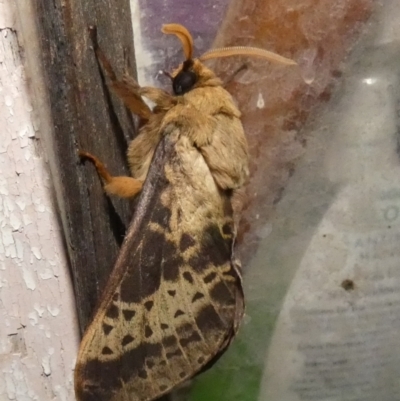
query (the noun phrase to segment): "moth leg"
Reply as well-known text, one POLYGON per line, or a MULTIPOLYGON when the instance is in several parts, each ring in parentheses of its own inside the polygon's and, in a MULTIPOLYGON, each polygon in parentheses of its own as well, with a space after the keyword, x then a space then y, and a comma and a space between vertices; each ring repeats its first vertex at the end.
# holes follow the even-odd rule
POLYGON ((108 171, 104 164, 96 157, 84 151, 80 151, 79 155, 82 159, 86 159, 93 163, 98 173, 104 182, 104 188, 105 192, 109 195, 115 195, 120 197, 125 198, 133 197, 141 191, 143 182, 132 177, 122 176, 112 176, 108 171))
POLYGON ((137 90, 139 86, 134 79, 127 74, 125 74, 123 80, 118 80, 116 75, 109 61, 99 46, 97 38, 97 30, 95 26, 90 26, 89 30, 95 53, 106 74, 110 81, 109 85, 111 88, 121 99, 131 112, 137 115, 144 120, 148 120, 151 116, 152 112, 145 102, 143 100, 137 90))

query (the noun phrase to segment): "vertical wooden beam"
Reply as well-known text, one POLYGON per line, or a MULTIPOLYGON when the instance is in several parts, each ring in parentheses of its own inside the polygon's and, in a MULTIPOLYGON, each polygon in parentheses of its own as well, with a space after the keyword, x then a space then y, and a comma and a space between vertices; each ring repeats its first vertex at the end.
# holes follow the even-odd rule
POLYGON ((100 45, 111 60, 117 72, 122 73, 125 64, 124 53, 133 61, 133 37, 129 4, 129 0, 51 0, 36 0, 31 7, 35 16, 44 81, 47 93, 49 114, 52 121, 52 132, 45 133, 43 138, 50 162, 55 189, 73 276, 78 314, 81 330, 85 328, 92 314, 101 290, 115 261, 119 246, 124 234, 124 228, 129 222, 131 215, 130 205, 126 202, 106 198, 94 169, 90 164, 82 165, 77 155, 78 149, 86 150, 96 155, 106 163, 111 172, 118 174, 127 174, 125 153, 129 139, 133 136, 134 129, 131 117, 120 101, 108 91, 92 48, 87 27, 92 24, 97 26, 100 45))

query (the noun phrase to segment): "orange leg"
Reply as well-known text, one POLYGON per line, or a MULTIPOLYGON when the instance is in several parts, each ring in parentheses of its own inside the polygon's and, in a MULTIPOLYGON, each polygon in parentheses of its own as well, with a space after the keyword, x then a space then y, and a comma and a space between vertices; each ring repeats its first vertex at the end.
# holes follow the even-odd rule
POLYGON ((86 159, 93 163, 98 173, 104 182, 104 188, 105 192, 109 195, 115 195, 120 197, 125 198, 133 197, 141 191, 143 183, 139 180, 132 177, 122 176, 112 176, 108 171, 105 166, 98 158, 94 156, 89 153, 83 151, 79 151, 79 155, 82 159, 86 159))

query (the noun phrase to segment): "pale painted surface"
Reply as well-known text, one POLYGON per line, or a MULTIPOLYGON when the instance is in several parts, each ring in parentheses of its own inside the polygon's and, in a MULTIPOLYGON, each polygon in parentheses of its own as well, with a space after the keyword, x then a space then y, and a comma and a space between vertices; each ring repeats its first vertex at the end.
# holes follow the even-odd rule
POLYGON ((52 199, 51 185, 44 150, 42 146, 39 119, 33 116, 40 114, 40 110, 35 109, 36 102, 29 97, 24 69, 20 57, 23 51, 18 44, 12 0, 0 0, 0 240, 0 401, 14 400, 25 401, 73 400, 73 370, 78 344, 77 324, 73 292, 62 240, 62 235, 52 199))

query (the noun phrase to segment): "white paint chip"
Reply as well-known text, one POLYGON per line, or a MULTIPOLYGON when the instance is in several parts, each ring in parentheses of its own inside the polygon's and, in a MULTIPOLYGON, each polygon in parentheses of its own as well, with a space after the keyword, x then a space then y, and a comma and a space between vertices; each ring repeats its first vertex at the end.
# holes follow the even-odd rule
POLYGON ((22 148, 26 148, 29 144, 29 138, 26 136, 19 138, 20 147, 22 148))
POLYGON ((5 254, 8 258, 16 258, 17 254, 15 245, 13 244, 9 244, 11 245, 7 246, 5 254))
POLYGON ((40 252, 39 248, 35 247, 31 247, 31 250, 34 255, 37 258, 35 259, 41 260, 42 258, 41 252, 40 252))
POLYGON ((34 305, 34 309, 37 313, 40 318, 42 317, 44 312, 45 312, 45 308, 36 303, 34 305))
POLYGON ((59 315, 60 311, 60 309, 56 306, 52 306, 48 305, 47 308, 48 312, 54 317, 59 315))
POLYGON ((24 225, 27 226, 31 224, 32 224, 32 219, 30 215, 28 214, 23 214, 22 217, 24 225))
POLYGON ((17 253, 17 258, 22 261, 23 259, 24 253, 24 247, 22 242, 17 238, 15 240, 16 251, 17 253))
POLYGON ((19 218, 16 214, 12 213, 10 216, 10 224, 14 232, 19 230, 21 226, 21 222, 19 218))
POLYGON ((18 197, 15 202, 22 212, 25 209, 26 205, 25 201, 20 197, 18 197))
POLYGON ((261 93, 259 93, 257 101, 257 108, 260 109, 264 108, 265 104, 263 97, 261 93))
POLYGON ((43 280, 47 280, 53 278, 54 276, 52 270, 48 269, 44 269, 43 271, 39 273, 39 277, 43 280))
POLYGON ((2 227, 1 231, 2 237, 3 240, 2 240, 4 247, 6 247, 12 244, 14 244, 14 240, 12 235, 12 231, 9 227, 5 226, 7 227, 2 227))
POLYGON ((30 290, 34 291, 36 287, 36 283, 32 271, 27 269, 26 267, 22 267, 23 279, 27 288, 30 290))
POLYGON ((29 138, 34 137, 34 132, 32 126, 29 124, 27 124, 21 128, 18 133, 18 134, 20 138, 25 138, 23 137, 29 138))
POLYGON ((51 355, 46 355, 42 357, 42 364, 43 372, 46 376, 50 376, 51 374, 50 356, 51 355))

